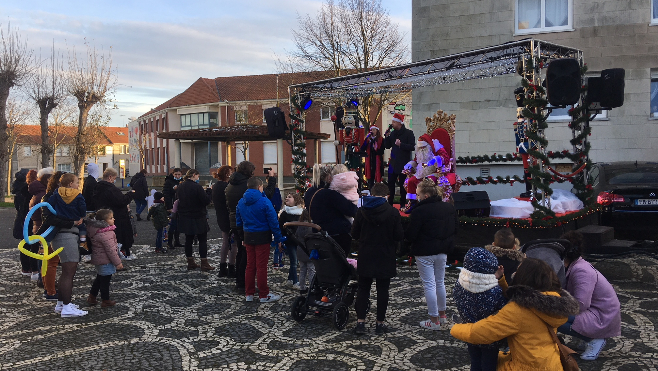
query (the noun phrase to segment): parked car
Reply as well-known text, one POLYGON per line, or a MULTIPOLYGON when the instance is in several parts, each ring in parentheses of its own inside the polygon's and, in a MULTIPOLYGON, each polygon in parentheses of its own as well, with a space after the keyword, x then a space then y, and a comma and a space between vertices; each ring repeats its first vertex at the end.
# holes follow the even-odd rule
POLYGON ((601 217, 602 224, 615 227, 615 229, 630 230, 658 235, 657 223, 658 219, 658 162, 637 162, 624 162, 602 163, 595 164, 589 174, 599 204, 603 206, 601 217))

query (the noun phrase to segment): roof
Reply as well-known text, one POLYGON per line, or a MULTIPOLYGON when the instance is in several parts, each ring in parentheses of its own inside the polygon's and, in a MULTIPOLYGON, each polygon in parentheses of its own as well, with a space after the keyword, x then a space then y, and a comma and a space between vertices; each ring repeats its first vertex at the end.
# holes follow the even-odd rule
MULTIPOLYGON (((164 132, 159 132, 158 137, 164 139, 187 139, 228 142, 231 141, 267 141, 274 140, 268 133, 267 125, 236 125, 205 129, 187 130, 164 132)), ((328 139, 331 134, 306 132, 305 139, 328 139)), ((286 130, 286 137, 290 138, 290 132, 286 130)))
POLYGON ((332 76, 329 72, 299 72, 297 73, 220 77, 214 79, 200 78, 184 91, 142 115, 139 118, 170 108, 222 102, 226 101, 231 102, 283 99, 288 100, 288 85, 305 83, 332 76))
MULTIPOLYGON (((39 125, 17 125, 15 130, 17 134, 17 144, 36 145, 41 145, 41 129, 39 125)), ((101 144, 107 145, 116 144, 129 144, 128 127, 102 127, 100 128, 104 135, 104 140, 101 144)), ((49 136, 52 140, 56 136, 56 142, 63 144, 72 144, 77 130, 76 126, 63 126, 57 127, 49 126, 49 136)))

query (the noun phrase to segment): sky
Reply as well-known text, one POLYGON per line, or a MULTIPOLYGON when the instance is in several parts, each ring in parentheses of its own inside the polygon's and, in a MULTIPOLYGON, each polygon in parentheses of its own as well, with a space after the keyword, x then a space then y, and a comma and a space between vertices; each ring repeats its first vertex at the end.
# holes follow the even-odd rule
MULTIPOLYGON (((185 90, 200 77, 208 78, 276 73, 275 58, 293 50, 292 30, 296 29, 297 15, 316 14, 322 2, 314 0, 218 0, 212 1, 198 0, 176 1, 167 0, 89 1, 0 0, 0 25, 6 33, 8 24, 27 40, 28 46, 37 55, 50 56, 52 46, 64 53, 72 48, 83 51, 85 40, 105 54, 110 52, 119 75, 115 98, 117 109, 112 111, 112 126, 126 126, 130 117, 137 117, 185 90)), ((406 41, 411 44, 411 0, 382 0, 383 5, 402 33, 406 33, 406 41)))

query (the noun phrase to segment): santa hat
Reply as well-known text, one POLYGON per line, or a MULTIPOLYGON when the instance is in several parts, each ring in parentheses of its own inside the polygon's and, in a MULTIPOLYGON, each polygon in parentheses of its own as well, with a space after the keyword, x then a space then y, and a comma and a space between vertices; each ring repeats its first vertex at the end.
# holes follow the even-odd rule
POLYGON ((429 145, 431 149, 433 154, 438 154, 439 150, 442 148, 444 148, 442 144, 436 139, 431 138, 429 134, 424 134, 422 135, 421 135, 418 141, 418 146, 420 147, 424 147, 429 145))
POLYGON ((393 116, 392 120, 395 121, 402 123, 404 123, 404 115, 399 113, 395 113, 393 116))
POLYGON ((376 129, 379 131, 379 128, 376 126, 374 125, 370 127, 369 130, 376 129))

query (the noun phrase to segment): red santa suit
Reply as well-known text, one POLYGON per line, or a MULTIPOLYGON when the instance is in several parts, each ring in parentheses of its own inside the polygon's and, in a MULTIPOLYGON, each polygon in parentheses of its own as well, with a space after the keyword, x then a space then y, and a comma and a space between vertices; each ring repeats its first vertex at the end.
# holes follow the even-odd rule
POLYGON ((436 183, 439 176, 450 169, 445 168, 450 166, 450 157, 442 144, 437 139, 433 139, 427 134, 423 134, 419 139, 416 146, 414 160, 409 162, 405 167, 405 171, 410 175, 405 182, 405 188, 408 200, 417 200, 416 190, 418 183, 427 177, 431 176, 436 183))

